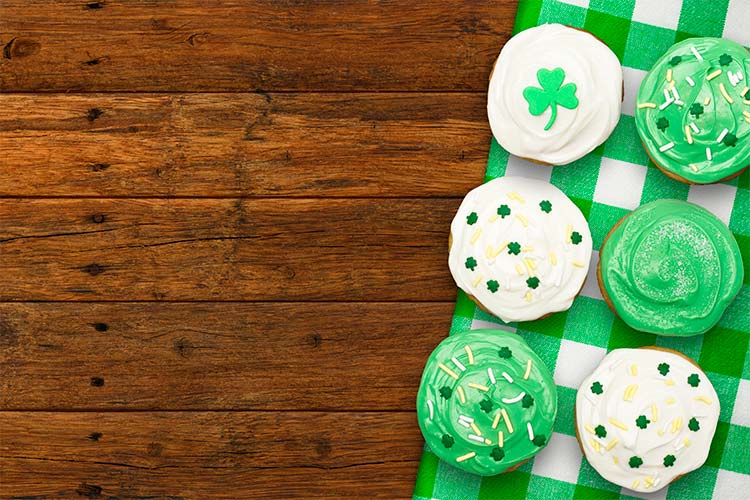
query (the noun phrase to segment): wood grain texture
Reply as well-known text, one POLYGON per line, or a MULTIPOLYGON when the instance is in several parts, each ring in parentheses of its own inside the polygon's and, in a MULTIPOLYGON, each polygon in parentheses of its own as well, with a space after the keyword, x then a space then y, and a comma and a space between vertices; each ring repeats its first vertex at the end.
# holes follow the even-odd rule
POLYGON ((114 410, 157 409, 370 410, 414 410, 414 400, 425 361, 432 350, 447 334, 454 303, 332 303, 320 304, 298 303, 214 303, 162 304, 150 303, 110 304, 42 303, 0 304, 0 409, 114 410))
POLYGON ((336 499, 375 498, 410 498, 422 445, 415 416, 411 413, 320 413, 308 412, 264 413, 230 412, 128 413, 24 413, 0 412, 0 426, 7 431, 0 442, 0 486, 3 497, 44 498, 171 498, 261 498, 265 499, 304 498, 336 499))
POLYGON ((492 61, 510 34, 516 3, 485 0, 458 2, 397 0, 385 1, 343 0, 289 1, 285 0, 219 1, 177 0, 155 2, 132 0, 29 2, 25 0, 4 0, 0 7, 0 44, 4 47, 0 69, 0 91, 137 91, 358 90, 485 90, 492 61))
POLYGON ((172 197, 331 196, 403 197, 462 196, 482 180, 490 137, 483 94, 332 94, 42 95, 0 95, 0 196, 167 196, 172 197))
POLYGON ((3 278, 0 300, 126 300, 399 301, 445 301, 455 299, 455 286, 447 268, 447 235, 451 221, 460 199, 310 199, 206 200, 4 199, 0 201, 0 274, 3 278))

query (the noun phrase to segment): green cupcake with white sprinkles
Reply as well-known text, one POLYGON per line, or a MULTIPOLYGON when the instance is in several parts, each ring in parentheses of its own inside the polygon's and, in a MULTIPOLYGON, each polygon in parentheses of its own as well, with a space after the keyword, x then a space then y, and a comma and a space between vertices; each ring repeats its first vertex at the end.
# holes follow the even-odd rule
POLYGON ((674 45, 661 57, 643 80, 638 94, 635 113, 636 126, 645 148, 654 163, 671 178, 690 184, 710 184, 730 179, 740 174, 750 163, 750 51, 733 41, 716 38, 691 38, 674 45))

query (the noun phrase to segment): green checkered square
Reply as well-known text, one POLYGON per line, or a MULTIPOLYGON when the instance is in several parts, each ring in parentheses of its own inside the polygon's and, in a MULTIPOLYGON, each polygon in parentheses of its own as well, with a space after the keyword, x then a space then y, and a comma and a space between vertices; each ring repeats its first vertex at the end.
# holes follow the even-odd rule
POLYGON ((633 138, 638 136, 634 117, 626 115, 622 115, 614 131, 604 145, 603 156, 638 165, 649 165, 649 160, 648 156, 640 141, 634 141, 633 138))
POLYGON ((583 296, 579 296, 568 311, 568 319, 564 328, 564 339, 606 348, 610 338, 614 315, 604 301, 583 296))
POLYGON ((619 0, 615 1, 609 0, 590 0, 589 9, 627 19, 631 19, 635 5, 635 0, 619 0))
POLYGON ((541 8, 539 20, 539 24, 549 23, 554 22, 577 28, 583 28, 586 18, 587 10, 578 6, 564 3, 552 2, 544 2, 541 8))
POLYGON ((601 40, 617 55, 618 59, 622 62, 624 57, 631 21, 605 13, 590 10, 586 17, 586 21, 583 28, 594 35, 601 40))
POLYGON ((683 4, 678 28, 680 32, 695 33, 705 37, 722 37, 725 17, 726 16, 729 0, 713 0, 709 1, 701 0, 683 0, 683 4))
POLYGON ((647 171, 645 185, 642 194, 641 205, 659 199, 674 199, 687 200, 689 190, 689 186, 685 184, 675 182, 662 173, 653 163, 650 163, 650 167, 647 171))
POLYGON ((648 71, 654 64, 675 42, 675 37, 676 33, 672 30, 660 27, 652 26, 637 22, 633 22, 631 28, 623 59, 623 65, 640 70, 648 71))

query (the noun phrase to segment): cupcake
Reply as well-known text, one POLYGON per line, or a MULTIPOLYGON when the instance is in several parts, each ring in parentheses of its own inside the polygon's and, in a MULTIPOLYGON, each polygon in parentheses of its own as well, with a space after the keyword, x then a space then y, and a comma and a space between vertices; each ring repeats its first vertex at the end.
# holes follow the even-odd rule
POLYGON ((699 184, 717 183, 739 175, 750 163, 750 89, 748 79, 750 64, 750 54, 747 49, 732 41, 716 38, 691 38, 673 46, 661 57, 643 80, 638 93, 635 115, 637 129, 646 151, 656 165, 668 176, 684 183, 699 184))
POLYGON ((701 466, 706 460, 717 425, 720 409, 717 393, 706 375, 695 362, 678 352, 656 347, 635 349, 618 349, 609 353, 591 375, 584 380, 577 392, 575 412, 576 416, 576 435, 584 455, 593 468, 605 479, 620 486, 642 493, 648 493, 660 490, 683 475, 701 466))
POLYGON ((642 206, 622 219, 610 232, 601 246, 599 266, 597 272, 600 289, 608 305, 624 322, 634 329, 661 335, 689 336, 704 333, 716 324, 741 287, 744 270, 738 244, 728 229, 718 218, 702 207, 680 200, 658 200, 642 206))
POLYGON ((549 370, 518 334, 500 330, 476 330, 453 335, 439 344, 427 361, 417 396, 417 415, 421 430, 430 449, 445 462, 468 472, 484 476, 494 475, 515 469, 545 447, 552 433, 557 408, 556 388, 549 370))
POLYGON ((545 182, 518 177, 503 177, 488 182, 470 191, 461 204, 451 226, 449 266, 456 284, 482 308, 506 322, 535 320, 555 312, 567 310, 581 289, 588 271, 592 248, 592 241, 588 225, 581 211, 557 188, 545 182))
POLYGON ((546 24, 520 32, 505 44, 495 64, 489 83, 487 111, 492 133, 500 145, 512 154, 540 163, 551 165, 563 165, 579 159, 604 142, 613 131, 620 117, 623 83, 621 66, 616 56, 605 44, 589 33, 557 24, 546 24))

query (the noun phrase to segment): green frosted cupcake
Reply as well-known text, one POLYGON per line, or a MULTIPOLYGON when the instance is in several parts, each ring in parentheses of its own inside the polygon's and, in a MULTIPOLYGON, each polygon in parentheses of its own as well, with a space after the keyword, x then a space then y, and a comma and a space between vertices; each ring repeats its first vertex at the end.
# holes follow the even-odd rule
POLYGON ((739 246, 730 231, 718 218, 702 207, 680 200, 658 200, 642 206, 620 221, 601 245, 598 273, 599 283, 605 300, 621 319, 632 328, 656 334, 686 336, 704 333, 716 324, 741 287, 744 272, 739 246))
POLYGON ((512 469, 535 455, 546 445, 551 435, 557 407, 556 388, 549 370, 518 334, 500 330, 475 330, 454 335, 441 342, 428 359, 417 397, 417 412, 420 427, 427 443, 433 452, 448 463, 469 472, 484 476, 495 475, 512 469))

